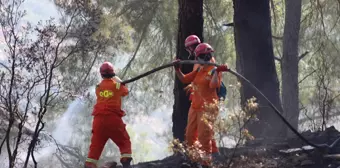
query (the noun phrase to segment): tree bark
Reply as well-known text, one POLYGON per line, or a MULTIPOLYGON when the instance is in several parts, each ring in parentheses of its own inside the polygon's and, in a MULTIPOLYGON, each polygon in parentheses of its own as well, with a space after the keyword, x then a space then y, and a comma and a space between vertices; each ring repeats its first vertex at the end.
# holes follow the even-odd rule
MULTIPOLYGON (((269 0, 256 1, 252 0, 233 0, 234 6, 235 43, 237 55, 237 70, 248 79, 268 97, 279 110, 282 110, 280 98, 279 86, 274 59, 272 39, 269 0)), ((256 97, 259 104, 259 109, 256 114, 259 121, 255 122, 250 122, 246 127, 255 138, 278 137, 285 136, 285 131, 283 128, 283 123, 269 106, 267 102, 254 90, 245 83, 241 83, 242 85, 240 90, 241 96, 241 105, 244 106, 247 100, 252 97, 256 97)))
MULTIPOLYGON (((301 0, 285 0, 285 21, 283 41, 283 56, 281 60, 282 84, 282 103, 285 115, 288 120, 296 129, 298 128, 299 114, 299 98, 298 75, 299 71, 298 64, 299 62, 298 49, 301 13, 301 0)), ((288 129, 287 135, 292 137, 293 133, 288 129)))
MULTIPOLYGON (((177 59, 187 60, 189 56, 184 46, 184 42, 186 37, 192 34, 197 35, 203 42, 203 36, 202 38, 203 30, 203 0, 178 0, 179 5, 179 9, 178 14, 179 22, 177 42, 177 50, 176 54, 177 59)), ((190 109, 190 103, 189 98, 184 91, 184 87, 187 85, 182 84, 176 76, 175 80, 174 91, 174 100, 175 98, 173 109, 173 114, 172 118, 173 122, 173 127, 172 129, 174 138, 184 142, 185 127, 186 129, 189 107, 190 109)), ((193 68, 193 65, 184 65, 180 68, 184 74, 191 72, 193 68)))

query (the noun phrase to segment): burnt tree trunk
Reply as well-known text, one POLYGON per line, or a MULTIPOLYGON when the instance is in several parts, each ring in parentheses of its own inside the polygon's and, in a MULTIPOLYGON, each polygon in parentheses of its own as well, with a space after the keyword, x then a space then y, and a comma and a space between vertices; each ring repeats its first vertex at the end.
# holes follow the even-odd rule
MULTIPOLYGON (((283 43, 283 55, 281 60, 282 82, 282 103, 284 111, 289 122, 296 128, 298 128, 299 112, 299 96, 298 75, 299 71, 298 65, 299 61, 298 54, 299 32, 300 30, 301 8, 301 0, 285 0, 285 21, 283 43)), ((288 130, 288 135, 290 136, 294 133, 288 130)))
MULTIPOLYGON (((237 70, 248 79, 268 97, 278 109, 282 111, 279 88, 279 81, 278 81, 274 59, 271 29, 271 22, 270 15, 269 0, 256 1, 252 0, 233 0, 234 6, 234 25, 235 41, 237 56, 237 70)), ((250 122, 246 127, 255 138, 279 137, 284 136, 285 132, 283 129, 283 123, 269 106, 267 102, 254 90, 245 83, 241 83, 242 85, 240 92, 241 94, 241 103, 243 107, 247 99, 252 97, 256 97, 259 104, 259 109, 256 114, 259 120, 256 122, 250 122)))
MULTIPOLYGON (((178 14, 179 22, 177 42, 177 58, 183 60, 187 60, 189 56, 184 46, 184 42, 186 37, 192 34, 197 35, 202 41, 203 25, 203 0, 178 0, 179 5, 179 9, 178 14)), ((185 129, 187 124, 188 113, 190 105, 189 97, 185 94, 184 87, 187 85, 182 84, 176 76, 175 80, 174 91, 174 98, 175 100, 173 108, 173 114, 172 119, 173 123, 173 127, 172 129, 174 138, 184 142, 185 129)), ((191 72, 193 68, 193 65, 184 65, 180 68, 184 74, 191 72)))

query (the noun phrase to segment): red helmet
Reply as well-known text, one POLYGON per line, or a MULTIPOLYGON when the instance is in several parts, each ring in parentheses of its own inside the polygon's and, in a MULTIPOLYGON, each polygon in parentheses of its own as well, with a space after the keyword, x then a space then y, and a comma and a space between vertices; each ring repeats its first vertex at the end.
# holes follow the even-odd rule
POLYGON ((114 71, 113 66, 110 62, 104 62, 100 67, 100 74, 103 75, 114 75, 114 71))
POLYGON ((202 43, 200 44, 196 47, 194 52, 195 56, 196 57, 197 57, 202 54, 208 54, 214 52, 213 48, 207 43, 202 43))
POLYGON ((198 36, 194 35, 192 35, 188 36, 185 40, 185 46, 186 48, 193 45, 198 44, 202 43, 201 42, 198 36))

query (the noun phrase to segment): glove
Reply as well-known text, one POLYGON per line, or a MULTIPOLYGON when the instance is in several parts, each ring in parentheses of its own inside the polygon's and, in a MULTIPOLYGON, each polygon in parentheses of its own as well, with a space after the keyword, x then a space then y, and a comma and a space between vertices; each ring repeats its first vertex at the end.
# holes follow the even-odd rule
POLYGON ((180 71, 180 63, 179 65, 180 59, 177 59, 173 61, 173 64, 176 72, 180 71))
POLYGON ((216 71, 219 72, 225 72, 229 71, 229 69, 227 65, 225 64, 226 65, 221 65, 217 67, 216 71))
POLYGON ((190 84, 184 88, 185 91, 187 95, 191 94, 193 92, 193 88, 192 84, 190 84))

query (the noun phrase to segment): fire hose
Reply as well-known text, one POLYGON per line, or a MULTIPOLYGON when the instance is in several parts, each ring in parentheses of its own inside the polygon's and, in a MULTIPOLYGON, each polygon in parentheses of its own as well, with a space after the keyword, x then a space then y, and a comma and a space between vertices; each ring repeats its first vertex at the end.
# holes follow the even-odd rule
MULTIPOLYGON (((283 122, 288 126, 291 131, 303 141, 307 144, 315 148, 319 149, 323 151, 329 151, 333 148, 339 143, 340 139, 340 137, 335 140, 331 145, 325 144, 316 144, 311 142, 301 135, 287 120, 273 103, 259 90, 256 86, 243 76, 232 69, 230 69, 226 72, 228 72, 235 76, 250 86, 257 92, 266 100, 269 105, 283 122)), ((130 83, 144 77, 163 69, 174 66, 176 64, 181 64, 179 65, 186 64, 201 64, 208 65, 219 66, 218 64, 214 63, 201 61, 187 60, 182 60, 182 61, 175 63, 169 63, 156 68, 130 79, 122 81, 122 84, 125 84, 130 83)))

